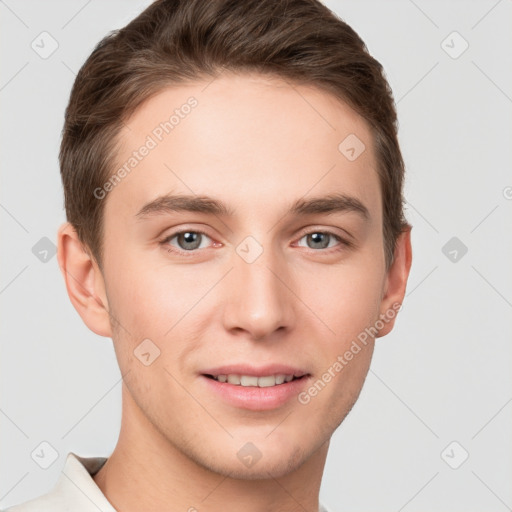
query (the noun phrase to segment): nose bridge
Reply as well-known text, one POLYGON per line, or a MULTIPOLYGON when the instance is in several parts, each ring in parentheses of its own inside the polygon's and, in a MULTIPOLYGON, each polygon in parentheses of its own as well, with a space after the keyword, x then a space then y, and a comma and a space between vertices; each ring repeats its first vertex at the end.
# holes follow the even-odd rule
POLYGON ((238 329, 248 332, 252 338, 260 339, 271 334, 281 328, 290 328, 294 318, 291 301, 292 296, 283 281, 287 282, 286 263, 278 252, 256 245, 255 240, 247 239, 239 244, 234 255, 233 262, 234 267, 230 277, 230 287, 225 307, 225 327, 230 330, 238 329))

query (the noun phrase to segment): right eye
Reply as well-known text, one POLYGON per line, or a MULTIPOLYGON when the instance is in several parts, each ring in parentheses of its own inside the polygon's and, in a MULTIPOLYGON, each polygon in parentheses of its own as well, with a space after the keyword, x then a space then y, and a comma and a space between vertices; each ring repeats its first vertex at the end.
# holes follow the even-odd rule
POLYGON ((177 247, 178 251, 191 252, 209 245, 204 243, 206 239, 212 240, 205 233, 198 231, 186 230, 184 231, 177 232, 169 236, 161 242, 164 245, 169 245, 172 247, 177 247), (175 243, 171 242, 175 241, 175 243))

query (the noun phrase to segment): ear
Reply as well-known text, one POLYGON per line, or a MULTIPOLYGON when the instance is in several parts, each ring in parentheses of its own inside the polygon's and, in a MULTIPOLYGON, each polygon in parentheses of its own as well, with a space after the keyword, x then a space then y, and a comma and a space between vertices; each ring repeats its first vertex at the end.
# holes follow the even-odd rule
POLYGON ((389 333, 393 328, 398 311, 404 299, 406 288, 412 262, 412 250, 410 237, 412 226, 409 225, 399 236, 396 243, 393 261, 387 273, 383 290, 383 296, 381 301, 380 318, 384 326, 379 331, 376 337, 382 337, 389 333))
POLYGON ((65 281, 66 287, 70 300, 87 327, 99 336, 112 337, 107 298, 103 276, 95 260, 89 253, 79 239, 75 229, 70 223, 66 222, 58 229, 58 247, 57 251, 58 263, 65 281))

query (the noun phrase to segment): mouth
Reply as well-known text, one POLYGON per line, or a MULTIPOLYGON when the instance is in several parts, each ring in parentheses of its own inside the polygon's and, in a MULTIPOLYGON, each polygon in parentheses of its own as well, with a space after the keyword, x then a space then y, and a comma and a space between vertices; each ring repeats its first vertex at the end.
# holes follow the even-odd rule
POLYGON ((201 380, 205 396, 211 396, 236 409, 242 409, 256 411, 269 411, 293 404, 294 400, 297 404, 297 396, 308 386, 312 376, 308 373, 303 373, 297 370, 296 373, 272 373, 268 371, 253 372, 253 374, 239 373, 219 373, 215 371, 211 373, 200 373, 201 380), (266 373, 266 375, 259 374, 266 373))
POLYGON ((287 383, 298 380, 303 379, 309 375, 305 374, 297 376, 292 374, 280 374, 260 376, 235 374, 221 374, 217 375, 207 374, 203 374, 204 376, 217 382, 230 384, 235 386, 250 387, 256 387, 263 388, 280 386, 287 383))

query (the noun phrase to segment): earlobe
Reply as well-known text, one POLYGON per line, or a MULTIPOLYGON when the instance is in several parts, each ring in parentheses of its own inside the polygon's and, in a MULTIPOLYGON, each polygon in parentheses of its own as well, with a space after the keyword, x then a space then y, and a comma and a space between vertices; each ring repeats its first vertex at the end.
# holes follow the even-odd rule
POLYGON ((382 337, 389 333, 393 328, 398 310, 400 308, 404 298, 408 279, 412 262, 412 250, 410 237, 412 226, 408 226, 399 236, 396 243, 393 262, 388 270, 385 282, 384 292, 381 303, 380 317, 385 325, 379 331, 376 337, 382 337))
POLYGON ((58 229, 58 248, 57 253, 58 263, 62 273, 70 300, 84 322, 93 332, 101 336, 111 337, 111 329, 108 304, 103 276, 94 258, 87 252, 79 239, 75 229, 70 223, 66 222, 58 229))

